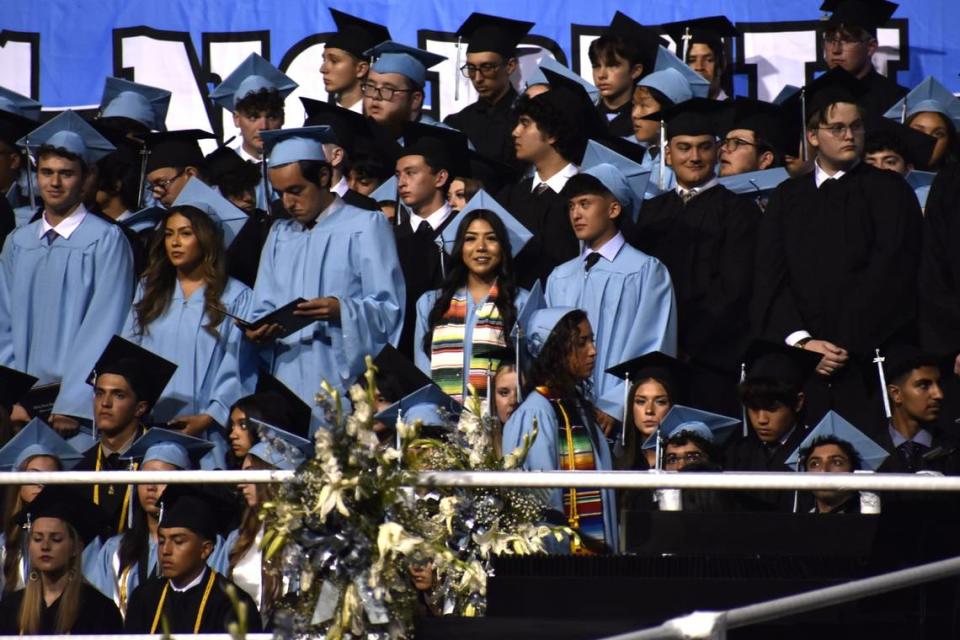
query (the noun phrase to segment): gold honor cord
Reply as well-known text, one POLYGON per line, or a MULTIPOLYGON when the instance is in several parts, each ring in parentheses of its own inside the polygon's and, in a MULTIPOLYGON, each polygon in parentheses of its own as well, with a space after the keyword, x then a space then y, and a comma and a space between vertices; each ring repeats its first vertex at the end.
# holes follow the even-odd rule
MULTIPOLYGON (((561 401, 557 401, 557 406, 560 411, 564 421, 564 429, 567 446, 568 470, 572 471, 576 471, 576 462, 572 429, 568 415, 563 406, 561 401)), ((579 527, 579 516, 576 503, 577 497, 577 492, 576 488, 569 488, 569 496, 570 512, 568 518, 569 525, 576 531, 579 527)), ((575 539, 571 541, 571 553, 577 554, 582 552, 582 545, 575 539)), ((537 388, 537 391, 546 396, 547 388, 537 388)))
MULTIPOLYGON (((132 493, 132 485, 127 485, 124 495, 119 517, 117 532, 122 533, 125 529, 127 511, 129 507, 132 493)), ((100 484, 93 484, 93 503, 100 506, 100 484)), ((98 445, 95 471, 101 471, 102 465, 102 445, 98 445)), ((135 462, 132 466, 132 470, 137 470, 138 466, 135 462)))
MULTIPOLYGON (((216 572, 211 569, 194 624, 193 633, 195 634, 199 633, 200 626, 207 602, 215 582, 216 572)), ((168 579, 162 591, 161 595, 150 630, 150 634, 155 634, 162 612, 170 582, 168 579)))

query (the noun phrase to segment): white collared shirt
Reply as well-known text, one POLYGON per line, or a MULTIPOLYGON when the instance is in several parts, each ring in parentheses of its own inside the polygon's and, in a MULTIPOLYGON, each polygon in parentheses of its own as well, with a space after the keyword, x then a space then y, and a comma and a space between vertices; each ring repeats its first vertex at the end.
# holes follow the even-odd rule
POLYGON ((415 233, 421 224, 425 222, 429 224, 432 229, 437 230, 452 212, 452 209, 449 204, 445 202, 440 208, 428 216, 424 217, 414 214, 409 216, 411 228, 415 233))
POLYGON ((346 107, 338 101, 337 106, 347 109, 351 111, 359 114, 363 114, 363 100, 362 98, 349 107, 346 107))
MULTIPOLYGON (((841 178, 845 175, 847 171, 839 170, 835 173, 831 175, 821 168, 818 160, 815 160, 814 164, 815 170, 815 184, 818 189, 822 186, 822 184, 828 180, 833 179, 839 180, 841 178)), ((859 160, 850 168, 851 169, 856 166, 859 160)))
POLYGON ((553 191, 558 194, 560 193, 570 178, 578 174, 580 170, 575 164, 569 163, 559 171, 547 180, 543 180, 537 171, 534 171, 531 192, 536 191, 539 184, 544 183, 553 191))
POLYGON ((682 198, 686 192, 691 192, 695 197, 719 184, 718 176, 713 176, 709 181, 699 186, 689 189, 684 188, 678 184, 675 188, 678 195, 682 198))
POLYGON ((580 256, 584 258, 591 253, 597 253, 603 258, 610 262, 614 260, 622 248, 625 244, 625 240, 623 234, 619 232, 606 242, 597 250, 591 250, 584 243, 580 256))
POLYGON ((48 223, 45 210, 42 216, 38 237, 43 238, 49 230, 53 230, 61 237, 68 239, 84 220, 88 212, 82 202, 75 210, 55 227, 48 223))
POLYGON ((253 156, 247 152, 244 146, 242 136, 239 137, 240 141, 237 147, 234 149, 236 152, 243 160, 252 162, 258 165, 262 160, 262 158, 253 156))
POLYGON ((169 580, 170 587, 177 592, 184 592, 195 587, 199 585, 206 575, 207 570, 205 566, 201 573, 192 581, 183 587, 178 587, 174 584, 172 580, 169 580))
POLYGON ((331 187, 330 191, 335 193, 343 198, 349 189, 349 186, 346 177, 342 176, 340 180, 332 187, 331 187))
POLYGON ((118 216, 115 220, 117 222, 121 222, 126 220, 133 216, 134 212, 129 210, 126 210, 118 216))

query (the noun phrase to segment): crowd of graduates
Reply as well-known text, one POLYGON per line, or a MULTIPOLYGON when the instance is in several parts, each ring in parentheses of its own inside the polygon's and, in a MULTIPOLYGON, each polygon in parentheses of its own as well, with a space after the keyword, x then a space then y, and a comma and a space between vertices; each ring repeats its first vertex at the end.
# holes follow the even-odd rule
MULTIPOLYGON (((324 379, 337 390, 364 383, 367 356, 376 363, 376 432, 390 444, 397 419, 418 420, 427 434, 438 438, 474 392, 497 424, 496 445, 509 454, 537 427, 524 469, 960 473, 956 393, 960 366, 960 271, 952 252, 960 246, 960 101, 933 77, 909 91, 873 69, 877 33, 898 7, 883 0, 828 0, 820 37, 828 70, 802 87, 786 87, 773 103, 729 95, 728 42, 737 30, 722 16, 647 27, 619 12, 589 48, 593 84, 548 58, 517 88, 517 47, 534 24, 476 13, 462 24, 462 73, 480 97, 441 123, 422 112, 428 70, 444 58, 394 41, 385 27, 331 9, 340 31, 326 43, 320 70, 330 101, 304 99, 305 123, 284 122, 284 100, 298 85, 254 53, 208 95, 213 104, 231 112, 241 135, 204 156, 204 131, 165 129, 169 91, 108 77, 97 115, 87 120, 68 110, 41 123, 41 104, 0 87, 0 466, 7 471, 246 469, 295 469, 311 452, 311 434, 329 425, 315 397, 324 379), (665 47, 664 33, 678 44, 678 57, 665 47)), ((1 633, 223 632, 237 616, 229 585, 249 609, 248 630, 269 626, 292 581, 261 556, 259 506, 272 497, 269 486, 119 485, 106 474, 97 486, 14 486, 3 499, 1 633)), ((572 553, 618 552, 622 511, 667 508, 657 492, 560 489, 551 492, 552 516, 578 530, 572 553)), ((701 493, 686 509, 875 514, 877 498, 848 491, 701 493)), ((429 592, 431 580, 411 573, 417 588, 429 592)))

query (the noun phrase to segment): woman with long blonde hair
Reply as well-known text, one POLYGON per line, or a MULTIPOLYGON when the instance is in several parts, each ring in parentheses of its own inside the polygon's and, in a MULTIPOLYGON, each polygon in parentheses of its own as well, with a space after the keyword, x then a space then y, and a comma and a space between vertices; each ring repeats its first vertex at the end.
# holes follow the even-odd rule
POLYGON ((96 634, 121 632, 122 621, 118 610, 112 602, 84 580, 81 559, 84 546, 96 538, 102 529, 103 519, 97 517, 98 508, 83 493, 65 486, 52 485, 43 489, 18 517, 18 522, 27 529, 30 570, 24 588, 11 594, 0 603, 0 634, 9 635, 96 634))

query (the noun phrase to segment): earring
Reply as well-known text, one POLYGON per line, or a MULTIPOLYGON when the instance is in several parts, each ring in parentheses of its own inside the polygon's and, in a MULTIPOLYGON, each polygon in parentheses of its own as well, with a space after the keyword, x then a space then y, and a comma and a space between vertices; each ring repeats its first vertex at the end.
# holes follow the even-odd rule
POLYGON ((39 572, 36 570, 31 570, 29 575, 29 579, 31 582, 35 582, 39 580, 40 578, 39 572))

